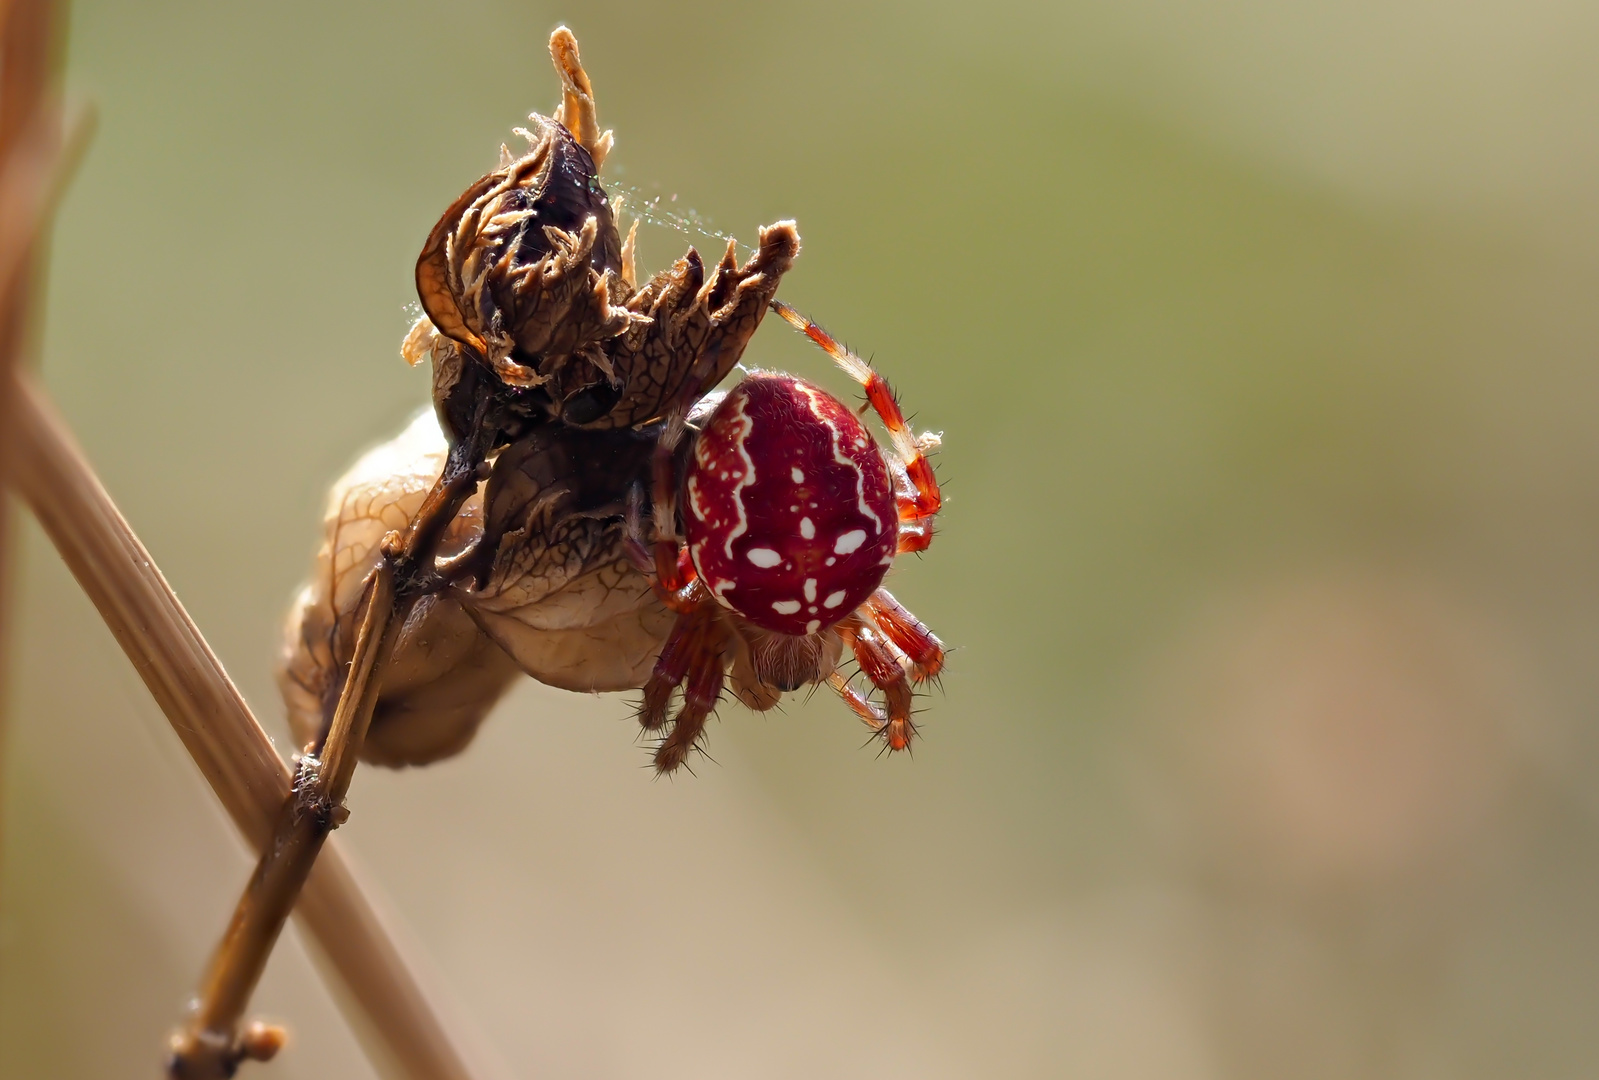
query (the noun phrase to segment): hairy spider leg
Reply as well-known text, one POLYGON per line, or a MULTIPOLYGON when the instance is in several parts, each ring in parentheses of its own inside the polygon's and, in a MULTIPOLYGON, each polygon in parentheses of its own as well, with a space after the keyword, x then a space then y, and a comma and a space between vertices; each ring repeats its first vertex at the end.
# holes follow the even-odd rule
POLYGON ((851 686, 847 678, 841 672, 835 671, 828 676, 827 682, 866 725, 875 733, 881 732, 886 722, 884 711, 851 686))
POLYGON ((641 486, 635 486, 629 493, 625 522, 624 550, 634 568, 648 579, 657 597, 671 610, 681 614, 696 609, 709 598, 699 582, 686 548, 677 551, 676 580, 681 583, 677 589, 667 588, 658 575, 658 563, 654 545, 646 541, 642 515, 643 494, 641 486))
POLYGON ((676 534, 675 488, 676 484, 675 453, 686 429, 686 412, 679 407, 670 413, 652 454, 651 507, 654 541, 646 542, 643 518, 643 493, 636 488, 630 492, 626 517, 626 552, 636 568, 649 577, 656 595, 678 616, 644 689, 638 717, 642 729, 655 732, 668 726, 671 698, 678 685, 685 684, 682 703, 666 734, 657 747, 653 762, 658 773, 673 773, 694 749, 720 697, 724 683, 726 634, 718 607, 696 575, 686 547, 679 544, 676 534))
POLYGON ((642 484, 636 483, 629 489, 624 521, 624 550, 635 569, 645 576, 653 579, 655 567, 651 546, 646 538, 643 523, 642 505, 645 497, 642 484))
POLYGON ((945 652, 941 640, 912 613, 895 599, 886 588, 878 588, 863 605, 873 621, 882 632, 909 660, 908 674, 913 681, 919 683, 937 677, 944 664, 945 652))
POLYGON ((668 720, 671 695, 678 685, 687 677, 705 631, 706 618, 697 607, 678 616, 645 685, 638 718, 642 728, 649 731, 659 730, 668 720))
MULTIPOLYGON (((852 614, 837 625, 834 629, 852 650, 862 672, 884 695, 884 711, 878 730, 888 749, 895 751, 908 749, 916 731, 912 716, 913 690, 897 649, 860 616, 852 614)), ((861 707, 859 695, 843 694, 847 704, 870 725, 872 721, 861 707)), ((863 702, 872 715, 877 714, 870 702, 863 702)))
POLYGON ((658 731, 668 726, 671 699, 676 687, 685 683, 682 703, 666 737, 658 744, 653 762, 658 773, 671 773, 683 762, 695 746, 722 694, 725 664, 725 634, 713 603, 702 602, 678 617, 644 688, 638 719, 645 731, 658 731))
POLYGON ((774 299, 770 305, 773 310, 826 352, 841 368, 864 388, 868 402, 880 418, 892 439, 898 466, 894 471, 896 478, 896 502, 901 525, 901 552, 926 550, 932 535, 931 521, 941 509, 941 492, 927 454, 938 447, 940 437, 930 432, 917 436, 912 432, 888 383, 871 365, 844 346, 816 323, 785 303, 774 299), (898 482, 902 473, 905 483, 898 482))
POLYGON ((670 773, 680 766, 694 748, 703 732, 709 717, 719 701, 723 686, 725 665, 721 647, 723 637, 714 607, 707 606, 705 629, 696 636, 694 646, 690 651, 688 680, 684 693, 683 704, 676 717, 671 731, 657 748, 654 762, 657 773, 670 773))
POLYGON ((893 480, 896 505, 899 517, 896 554, 919 553, 930 547, 934 534, 934 515, 920 517, 915 514, 916 489, 896 455, 890 455, 885 459, 893 480))

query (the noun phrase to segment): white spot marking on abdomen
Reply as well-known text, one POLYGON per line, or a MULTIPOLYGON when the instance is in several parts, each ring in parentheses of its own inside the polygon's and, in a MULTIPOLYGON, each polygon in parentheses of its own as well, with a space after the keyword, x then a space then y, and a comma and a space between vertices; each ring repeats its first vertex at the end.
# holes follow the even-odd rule
MULTIPOLYGON (((852 553, 860 548, 867 538, 866 532, 861 529, 855 529, 847 532, 838 537, 834 546, 834 551, 840 555, 852 553)), ((752 550, 751 554, 752 562, 754 553, 752 550)))
POLYGON ((774 549, 757 547, 750 549, 747 553, 748 560, 754 565, 760 568, 771 568, 781 564, 782 558, 774 549))

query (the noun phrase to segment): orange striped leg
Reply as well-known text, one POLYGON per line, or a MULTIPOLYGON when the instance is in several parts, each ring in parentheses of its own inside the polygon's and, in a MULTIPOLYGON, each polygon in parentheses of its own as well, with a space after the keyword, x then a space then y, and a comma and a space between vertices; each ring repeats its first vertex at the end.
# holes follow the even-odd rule
MULTIPOLYGON (((904 668, 892 643, 858 616, 852 615, 839 623, 834 629, 852 650, 863 673, 884 695, 884 709, 875 727, 890 751, 907 750, 916 732, 911 709, 914 694, 904 668)), ((878 714, 875 706, 852 692, 843 695, 848 705, 871 726, 878 714)))
POLYGON ((715 603, 706 595, 678 617, 645 685, 638 720, 645 731, 657 731, 667 726, 672 694, 686 680, 683 702, 667 734, 656 748, 654 763, 658 773, 670 773, 680 765, 694 747, 720 697, 724 677, 723 636, 715 603))
POLYGON ((919 553, 930 548, 934 533, 930 521, 913 523, 902 523, 899 529, 896 554, 919 553))
MULTIPOLYGON (((941 506, 941 493, 926 453, 937 446, 937 436, 928 434, 918 437, 911 431, 889 383, 864 360, 841 344, 817 324, 785 303, 774 299, 771 308, 825 351, 848 374, 863 386, 868 402, 877 413, 892 438, 894 447, 914 491, 910 508, 915 519, 927 519, 937 514, 941 506)), ((901 506, 901 519, 907 518, 906 508, 901 506)))
POLYGON ((945 652, 941 641, 885 588, 878 588, 866 602, 865 607, 880 630, 909 660, 908 673, 913 681, 918 683, 937 677, 944 664, 945 652))
POLYGON ((673 541, 651 543, 646 540, 642 517, 642 490, 636 485, 630 492, 625 520, 624 550, 633 566, 650 581, 654 592, 668 608, 681 614, 691 611, 707 598, 696 584, 697 576, 686 548, 681 548, 673 541), (660 571, 664 564, 668 572, 664 577, 660 571))
POLYGON ((895 460, 889 459, 890 471, 893 477, 898 521, 898 536, 896 553, 918 553, 929 549, 933 538, 935 514, 923 515, 917 507, 917 491, 902 465, 895 460))
POLYGON ((884 711, 851 686, 848 680, 842 673, 835 671, 828 678, 828 683, 865 724, 875 733, 881 731, 887 722, 884 711))

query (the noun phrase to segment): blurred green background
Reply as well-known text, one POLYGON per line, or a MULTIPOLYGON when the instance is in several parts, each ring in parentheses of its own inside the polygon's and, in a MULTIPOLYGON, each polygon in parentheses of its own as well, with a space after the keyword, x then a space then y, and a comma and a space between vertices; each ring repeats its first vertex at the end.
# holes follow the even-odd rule
MULTIPOLYGON (((271 673, 285 604, 311 563, 324 487, 358 451, 395 431, 426 398, 426 376, 399 361, 414 258, 428 227, 528 112, 557 102, 544 39, 558 21, 574 27, 617 148, 606 176, 748 240, 759 223, 796 216, 806 245, 782 295, 876 358, 923 426, 944 430, 948 507, 932 552, 895 570, 893 589, 956 649, 914 759, 878 760, 829 694, 763 717, 725 703, 698 776, 653 782, 622 696, 583 698, 523 684, 461 758, 422 771, 360 773, 342 837, 509 1075, 579 1077, 1577 1077, 1599 1073, 1599 372, 1599 6, 1574 0, 1278 4, 1264 0, 950 4, 108 3, 76 0, 67 84, 99 103, 101 130, 62 211, 53 249, 41 373, 112 491, 280 745, 289 748, 271 673)), ((251 862, 108 633, 29 521, 13 640, 0 979, 0 1075, 149 1076, 251 862)), ((292 932, 257 999, 295 1033, 274 1077, 374 1075, 292 932)), ((849 388, 775 319, 747 357, 849 388)), ((654 271, 695 238, 651 227, 640 260, 654 271)))

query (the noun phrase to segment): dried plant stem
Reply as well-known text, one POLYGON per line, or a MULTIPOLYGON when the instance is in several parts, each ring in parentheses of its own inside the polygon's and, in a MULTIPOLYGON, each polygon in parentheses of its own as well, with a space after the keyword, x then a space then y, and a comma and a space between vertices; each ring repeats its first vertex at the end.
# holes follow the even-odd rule
MULTIPOLYGON (((13 384, 13 421, 9 434, 15 484, 119 642, 230 816, 252 846, 264 851, 292 794, 291 774, 151 558, 102 487, 65 428, 32 380, 19 372, 13 384)), ((473 1075, 458 1034, 448 1029, 399 948, 393 943, 335 844, 328 843, 306 878, 295 910, 338 974, 391 1064, 417 1080, 469 1080, 473 1075)))
POLYGON ((276 1053, 280 1032, 257 1024, 240 1033, 239 1024, 280 933, 329 835, 344 818, 343 803, 381 682, 377 675, 386 665, 396 640, 393 564, 385 560, 367 583, 362 619, 345 688, 338 705, 323 759, 304 757, 292 791, 279 812, 274 833, 242 895, 202 983, 199 1004, 186 1028, 173 1038, 170 1074, 189 1080, 230 1077, 243 1059, 266 1060, 276 1053))
POLYGON ((241 1020, 283 926, 329 834, 348 816, 343 805, 379 695, 383 677, 411 608, 422 595, 440 583, 434 567, 438 541, 476 486, 484 451, 482 438, 457 443, 432 491, 403 534, 393 533, 381 543, 382 558, 366 584, 361 622, 341 693, 327 732, 314 753, 302 757, 293 792, 279 812, 274 833, 242 895, 202 983, 199 1005, 187 1026, 173 1038, 168 1069, 173 1080, 227 1080, 245 1059, 269 1060, 284 1040, 282 1030, 257 1023, 240 1030, 241 1020))
MULTIPOLYGON (((53 76, 55 15, 51 0, 5 0, 0 3, 0 225, 7 233, 0 241, 0 262, 18 268, 5 274, 0 287, 0 434, 13 423, 12 373, 19 368, 28 337, 28 317, 34 302, 26 269, 32 265, 38 224, 42 216, 35 181, 49 169, 37 169, 37 135, 55 135, 51 125, 42 122, 53 76)), ((9 501, 0 494, 0 780, 5 775, 8 694, 7 685, 11 529, 9 501)), ((11 471, 10 452, 0 437, 0 482, 11 471)), ((4 837, 4 788, 0 784, 0 843, 4 837)), ((52 157, 47 144, 44 157, 52 157)))

